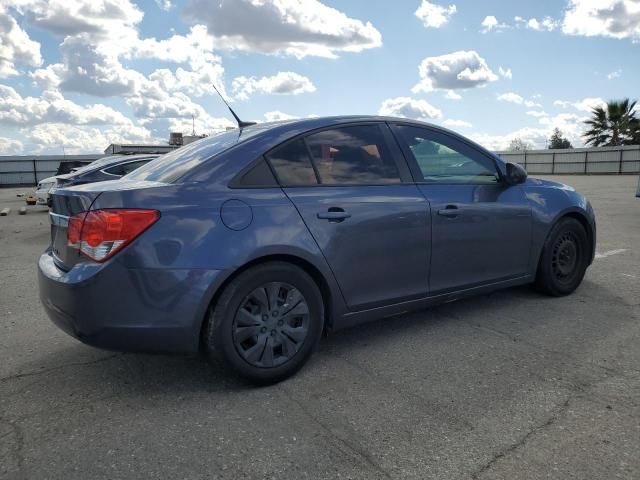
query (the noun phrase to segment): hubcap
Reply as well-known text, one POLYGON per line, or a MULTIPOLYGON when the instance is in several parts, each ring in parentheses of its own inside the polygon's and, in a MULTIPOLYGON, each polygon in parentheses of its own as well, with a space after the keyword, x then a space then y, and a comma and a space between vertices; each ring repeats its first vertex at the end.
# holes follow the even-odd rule
POLYGON ((570 279, 576 271, 578 265, 579 255, 578 243, 573 235, 569 233, 564 233, 556 242, 553 249, 552 260, 552 269, 555 276, 558 280, 565 281, 570 280, 570 279))
POLYGON ((233 323, 233 341, 236 349, 246 362, 254 366, 267 368, 281 365, 291 359, 299 350, 306 339, 309 327, 309 311, 307 303, 304 297, 298 289, 286 283, 271 282, 253 290, 242 302, 236 313, 233 323))

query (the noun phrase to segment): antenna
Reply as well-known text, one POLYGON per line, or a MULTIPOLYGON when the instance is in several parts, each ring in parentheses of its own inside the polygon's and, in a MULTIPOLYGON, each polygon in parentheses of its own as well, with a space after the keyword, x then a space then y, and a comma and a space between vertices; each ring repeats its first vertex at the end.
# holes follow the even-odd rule
POLYGON ((245 122, 241 120, 240 119, 234 111, 229 105, 225 99, 218 90, 214 84, 212 84, 213 87, 216 92, 220 97, 227 107, 237 122, 238 123, 238 127, 241 129, 245 127, 251 126, 256 124, 256 122, 245 122))
POLYGON ((196 136, 195 129, 195 117, 192 113, 192 136, 196 136))

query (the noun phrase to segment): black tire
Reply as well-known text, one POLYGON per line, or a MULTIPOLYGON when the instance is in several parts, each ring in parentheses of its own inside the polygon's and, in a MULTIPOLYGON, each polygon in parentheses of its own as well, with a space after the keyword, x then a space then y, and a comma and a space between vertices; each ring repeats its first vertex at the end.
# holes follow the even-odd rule
POLYGON ((285 262, 269 262, 251 268, 243 272, 229 283, 209 313, 204 341, 211 360, 219 360, 245 379, 258 384, 269 384, 278 382, 296 373, 304 364, 315 350, 321 337, 324 324, 324 306, 320 290, 312 278, 301 268, 285 262), (260 292, 264 289, 264 297, 260 292))
POLYGON ((570 294, 579 286, 583 279, 589 262, 590 250, 590 245, 587 233, 582 225, 578 220, 571 218, 562 218, 554 226, 548 236, 541 254, 538 266, 535 284, 538 290, 552 296, 564 296, 570 294))

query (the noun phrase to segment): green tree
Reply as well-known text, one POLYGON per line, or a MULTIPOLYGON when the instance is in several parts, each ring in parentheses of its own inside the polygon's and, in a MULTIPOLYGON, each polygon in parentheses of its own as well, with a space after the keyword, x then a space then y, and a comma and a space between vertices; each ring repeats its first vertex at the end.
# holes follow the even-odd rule
POLYGON ((549 140, 548 145, 548 149, 569 149, 574 148, 570 142, 567 138, 563 137, 562 132, 557 128, 555 128, 549 140))
POLYGON ((585 143, 592 146, 617 146, 622 145, 637 144, 640 136, 640 122, 636 116, 635 106, 636 102, 632 102, 627 98, 620 101, 609 101, 605 107, 599 106, 592 109, 592 118, 584 122, 590 128, 584 133, 585 143))

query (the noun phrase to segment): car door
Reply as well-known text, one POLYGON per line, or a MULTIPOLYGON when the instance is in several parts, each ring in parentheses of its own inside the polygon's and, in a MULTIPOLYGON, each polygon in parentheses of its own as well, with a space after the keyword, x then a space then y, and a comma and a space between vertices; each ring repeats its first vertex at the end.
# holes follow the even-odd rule
POLYGON ((439 130, 408 125, 396 124, 393 129, 409 162, 419 187, 431 205, 432 231, 432 249, 430 275, 430 288, 432 293, 469 287, 518 277, 528 274, 532 229, 532 213, 521 186, 510 186, 502 182, 500 174, 494 159, 490 155, 462 140, 439 130))
POLYGON ((369 123, 326 129, 289 142, 266 155, 286 194, 295 205, 333 271, 348 307, 352 309, 360 309, 398 302, 407 299, 423 297, 427 294, 430 240, 430 219, 429 204, 412 180, 406 163, 385 123, 369 123))

